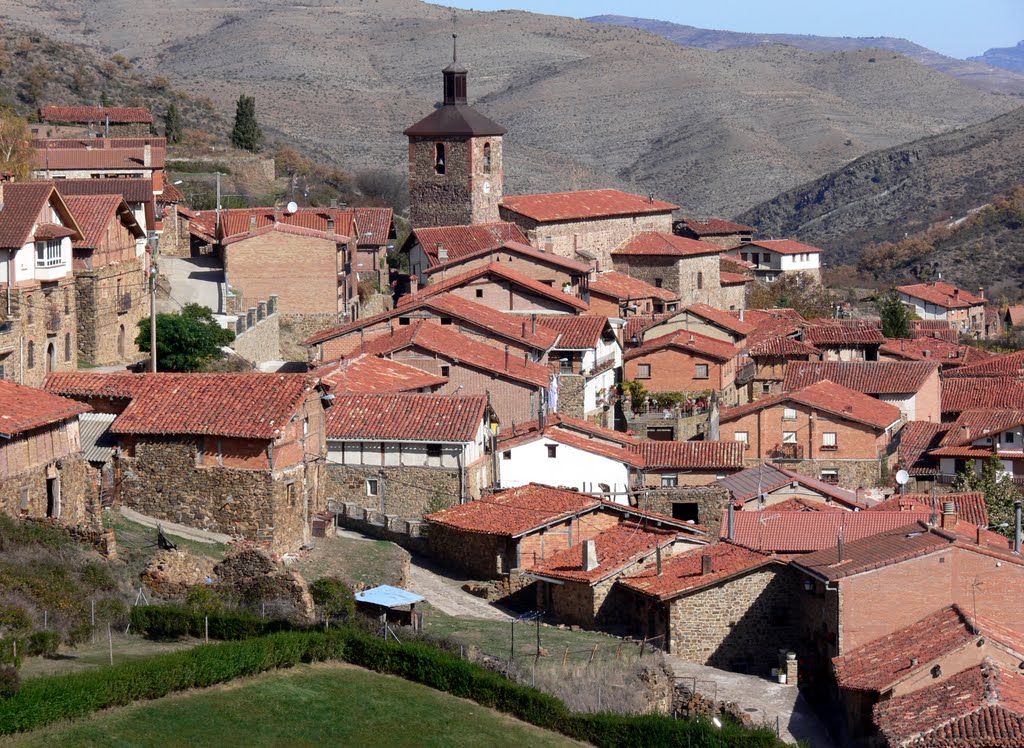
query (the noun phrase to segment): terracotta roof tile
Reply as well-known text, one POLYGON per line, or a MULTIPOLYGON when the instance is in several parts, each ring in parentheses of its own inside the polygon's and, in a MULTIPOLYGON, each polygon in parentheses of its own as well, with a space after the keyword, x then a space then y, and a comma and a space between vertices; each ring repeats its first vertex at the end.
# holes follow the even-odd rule
POLYGON ((753 467, 717 480, 715 484, 727 489, 736 503, 744 503, 757 497, 759 493, 769 493, 794 482, 809 488, 825 497, 831 498, 850 508, 858 508, 863 507, 855 493, 775 465, 762 463, 753 467))
MULTIPOLYGON (((859 553, 853 544, 871 537, 893 532, 893 528, 898 528, 895 534, 899 541, 908 533, 918 531, 916 522, 928 520, 929 513, 899 512, 844 512, 840 513, 774 512, 770 507, 758 512, 745 511, 735 512, 733 516, 735 542, 750 548, 780 553, 803 553, 810 554, 799 559, 799 564, 808 569, 825 574, 835 570, 828 568, 835 563, 837 538, 841 531, 844 539, 844 557, 849 560, 846 568, 857 568, 859 562, 866 563, 880 554, 859 553)), ((719 537, 727 538, 728 531, 727 513, 723 511, 719 537)), ((948 545, 951 541, 940 538, 928 541, 932 545, 948 545)), ((880 544, 864 546, 873 550, 880 544)), ((887 546, 881 551, 889 552, 887 546)))
POLYGON ((818 355, 818 350, 807 344, 785 335, 759 336, 757 342, 748 345, 747 354, 752 357, 770 357, 774 358, 799 359, 818 355))
MULTIPOLYGON (((573 417, 560 413, 548 413, 545 417, 545 428, 556 426, 562 429, 575 432, 588 437, 631 447, 635 447, 639 442, 632 436, 632 432, 627 433, 599 426, 589 421, 573 417)), ((537 429, 538 419, 519 423, 513 423, 502 430, 501 439, 513 438, 525 435, 537 429)))
POLYGON ((656 568, 649 568, 637 574, 619 580, 619 584, 634 591, 663 600, 673 598, 715 584, 733 577, 773 563, 774 559, 770 555, 728 542, 722 542, 675 555, 662 563, 662 572, 659 576, 656 568), (707 575, 702 573, 704 556, 711 556, 711 572, 707 575))
POLYGON ((946 372, 946 377, 1007 377, 1024 378, 1024 351, 1017 351, 1011 353, 1003 354, 975 364, 961 366, 946 372))
POLYGON ((630 566, 656 551, 657 547, 669 544, 680 535, 679 530, 666 527, 657 527, 642 521, 627 520, 597 534, 593 538, 598 565, 587 572, 582 567, 583 547, 580 543, 550 556, 528 568, 534 574, 555 579, 592 584, 615 574, 626 572, 630 566))
POLYGON ((754 246, 774 252, 787 255, 809 253, 821 253, 823 250, 815 246, 787 239, 780 240, 757 240, 740 246, 746 247, 749 246, 754 246))
POLYGON ((754 231, 753 227, 721 218, 710 218, 703 220, 692 218, 684 218, 679 223, 697 235, 718 236, 736 234, 748 234, 754 231))
POLYGON ((30 141, 32 148, 43 148, 48 146, 56 148, 68 148, 91 149, 106 147, 115 148, 136 148, 143 147, 148 144, 153 147, 166 148, 167 144, 165 137, 155 136, 118 137, 102 138, 84 136, 80 137, 42 138, 35 138, 30 141))
POLYGON ((938 281, 929 283, 923 283, 897 286, 896 290, 913 298, 920 299, 929 303, 949 309, 957 309, 986 304, 985 299, 958 288, 948 283, 938 281))
POLYGON ((47 375, 44 386, 47 391, 67 397, 105 398, 116 399, 129 399, 146 383, 145 375, 125 373, 56 372, 47 375))
POLYGON ((38 171, 70 169, 74 170, 93 169, 163 169, 166 158, 166 148, 150 146, 150 166, 144 166, 145 156, 144 147, 122 148, 94 148, 90 149, 47 147, 33 149, 33 168, 38 171))
POLYGON ((983 492, 961 492, 937 494, 917 493, 895 494, 888 499, 867 508, 866 511, 905 511, 941 514, 944 502, 955 502, 959 517, 974 525, 987 526, 989 521, 983 492), (933 499, 936 504, 933 509, 933 499))
POLYGON ((369 394, 410 392, 425 388, 439 386, 447 382, 447 378, 386 358, 363 354, 353 358, 336 361, 318 367, 310 372, 311 376, 318 378, 335 394, 369 394))
POLYGON ((629 360, 646 355, 654 351, 666 348, 671 348, 694 353, 721 361, 728 361, 737 355, 739 351, 735 346, 729 343, 697 333, 681 330, 664 335, 656 338, 645 340, 642 345, 627 351, 625 358, 629 360))
POLYGON ((58 190, 63 196, 78 195, 120 194, 129 203, 145 203, 154 200, 151 179, 135 178, 112 178, 108 179, 63 179, 59 181, 58 190))
MULTIPOLYGON (((820 544, 815 551, 792 561, 796 566, 817 576, 832 581, 896 563, 950 546, 953 542, 952 538, 928 530, 929 513, 897 511, 893 512, 878 511, 850 513, 842 515, 822 515, 846 520, 843 524, 821 528, 828 530, 820 538, 820 544), (843 534, 843 560, 839 561, 837 541, 840 528, 843 534)), ((809 515, 796 514, 789 516, 804 517, 809 515)))
POLYGON ((74 249, 95 249, 99 248, 113 219, 119 215, 134 236, 140 238, 145 236, 145 232, 138 224, 134 216, 121 196, 116 195, 83 195, 67 196, 65 200, 82 232, 82 238, 74 240, 72 244, 74 249))
POLYGON ((544 431, 537 430, 535 420, 527 425, 517 425, 512 429, 503 433, 498 443, 499 451, 509 450, 542 439, 548 439, 567 446, 625 464, 638 469, 646 467, 644 457, 631 442, 607 440, 600 434, 577 429, 560 427, 556 419, 547 419, 544 431))
POLYGON ((721 422, 726 422, 756 411, 781 405, 787 402, 794 402, 853 421, 864 423, 879 429, 885 429, 900 420, 899 408, 827 380, 823 380, 797 390, 752 402, 747 404, 723 410, 721 414, 721 422))
POLYGON ((744 446, 741 442, 731 441, 700 441, 678 442, 644 441, 638 444, 637 449, 644 458, 647 469, 714 470, 740 470, 743 466, 744 446))
POLYGON ((727 331, 738 337, 747 337, 757 329, 755 325, 744 320, 740 320, 737 316, 727 311, 720 310, 707 304, 699 303, 686 307, 682 312, 687 312, 710 322, 714 325, 727 331))
POLYGON ((639 339, 640 334, 648 328, 668 318, 672 313, 664 314, 640 315, 632 315, 625 318, 626 323, 623 332, 623 339, 626 345, 632 344, 634 338, 639 339))
MULTIPOLYGON (((940 447, 969 446, 974 441, 989 437, 997 437, 1000 432, 1009 430, 1024 423, 1024 410, 1013 410, 998 407, 994 408, 964 410, 950 427, 940 443, 940 447)), ((992 446, 987 451, 992 452, 992 446)))
MULTIPOLYGON (((276 210, 272 207, 256 207, 251 208, 222 210, 219 236, 221 244, 228 244, 243 240, 252 235, 258 235, 274 230, 290 231, 298 234, 346 241, 357 233, 355 211, 335 208, 299 208, 294 214, 276 210), (333 234, 329 230, 329 220, 334 222, 333 234)), ((191 223, 201 227, 204 232, 212 236, 216 235, 216 212, 212 210, 198 212, 191 223)))
POLYGON ((516 537, 555 521, 573 516, 583 510, 602 505, 599 500, 582 493, 532 483, 525 486, 500 491, 486 497, 424 516, 425 521, 468 532, 511 537, 516 537))
POLYGON ((485 257, 498 253, 506 253, 513 254, 526 259, 535 264, 555 266, 571 274, 588 274, 591 268, 588 264, 562 257, 556 254, 539 250, 530 245, 516 241, 506 241, 497 246, 489 246, 462 254, 454 258, 449 252, 449 261, 442 263, 437 263, 436 258, 432 258, 436 264, 432 264, 427 270, 428 274, 433 274, 442 270, 456 266, 468 261, 485 257))
POLYGON ((629 239, 612 252, 612 256, 643 256, 688 257, 715 254, 719 254, 724 250, 721 246, 672 234, 648 231, 637 234, 629 239))
POLYGON ((937 465, 930 466, 926 453, 933 448, 937 447, 948 427, 944 424, 922 421, 908 421, 899 432, 896 450, 899 459, 902 464, 911 474, 926 475, 934 474, 937 470, 937 465))
POLYGON ((664 213, 676 210, 679 206, 658 200, 654 200, 612 189, 592 190, 516 196, 505 196, 499 207, 541 222, 574 220, 654 213, 664 213))
POLYGON ((449 260, 457 260, 481 251, 493 249, 509 241, 525 245, 529 243, 527 238, 516 224, 508 222, 494 222, 481 224, 414 228, 413 233, 431 262, 431 266, 438 264, 437 245, 441 244, 447 252, 449 260))
POLYGON ((392 232, 393 214, 392 208, 380 207, 358 207, 354 209, 359 234, 357 242, 358 246, 384 246, 388 244, 392 232))
POLYGON ((398 306, 402 306, 450 291, 484 277, 497 278, 524 289, 529 292, 559 303, 567 307, 585 312, 590 306, 581 299, 558 290, 530 277, 511 269, 504 263, 493 262, 485 266, 471 269, 465 272, 432 282, 415 293, 409 294, 399 299, 398 306))
POLYGON ((869 324, 860 324, 842 325, 820 320, 812 320, 802 327, 801 340, 817 347, 869 346, 882 344, 886 341, 879 327, 869 324))
POLYGON ((589 289, 591 293, 612 298, 620 302, 631 300, 654 299, 665 302, 677 301, 680 296, 666 289, 657 287, 628 275, 617 271, 605 271, 596 275, 589 283, 589 289))
POLYGON ((803 497, 795 496, 783 501, 774 503, 770 505, 770 511, 786 511, 843 512, 848 510, 833 504, 829 504, 803 497))
POLYGON ((327 412, 327 436, 331 439, 364 439, 388 441, 453 442, 472 442, 480 430, 486 407, 486 398, 482 396, 447 396, 420 394, 338 394, 327 412))
POLYGON ((541 318, 539 324, 557 333, 558 339, 554 346, 555 350, 571 350, 596 349, 603 334, 610 329, 608 318, 590 315, 560 316, 545 316, 541 318))
POLYGON ((822 380, 828 380, 845 387, 870 395, 884 395, 917 393, 938 370, 938 364, 926 362, 804 362, 794 361, 787 364, 783 389, 788 391, 798 389, 822 380))
POLYGON ((51 182, 4 183, 3 190, 3 200, 0 206, 0 249, 19 249, 32 240, 33 229, 42 210, 54 189, 51 182))
POLYGON ((720 270, 720 285, 726 286, 731 285, 740 285, 753 282, 754 280, 752 277, 738 273, 720 270))
POLYGON ((41 121, 59 123, 69 122, 86 124, 91 123, 105 123, 108 117, 111 124, 130 124, 134 123, 149 124, 154 122, 152 112, 146 107, 108 107, 86 106, 44 106, 39 108, 39 117, 41 121))
POLYGON ((155 198, 162 203, 180 203, 185 201, 185 196, 177 187, 173 182, 165 181, 160 194, 155 198))
POLYGON ((912 339, 888 339, 880 348, 880 352, 887 356, 914 361, 934 361, 945 368, 957 367, 979 363, 995 357, 995 354, 973 346, 950 342, 941 338, 923 336, 912 339))
POLYGON ((1024 410, 1024 382, 1013 378, 992 377, 988 378, 944 378, 942 385, 941 408, 943 414, 958 413, 971 409, 1001 407, 1019 410, 1024 410))
POLYGON ((38 389, 0 379, 0 437, 7 439, 24 432, 73 418, 90 410, 87 405, 38 389))

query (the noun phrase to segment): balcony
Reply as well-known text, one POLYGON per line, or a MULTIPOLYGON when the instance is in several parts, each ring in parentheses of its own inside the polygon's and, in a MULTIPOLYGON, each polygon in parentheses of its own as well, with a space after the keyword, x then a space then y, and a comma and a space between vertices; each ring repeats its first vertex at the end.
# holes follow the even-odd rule
POLYGON ((739 367, 735 377, 735 382, 736 386, 743 386, 754 380, 757 370, 755 362, 751 361, 739 367))
POLYGON ((115 300, 116 314, 126 314, 132 307, 132 297, 131 292, 126 292, 117 296, 115 300))
POLYGON ((804 450, 802 445, 794 444, 780 444, 769 450, 769 458, 781 461, 795 461, 804 459, 804 450))

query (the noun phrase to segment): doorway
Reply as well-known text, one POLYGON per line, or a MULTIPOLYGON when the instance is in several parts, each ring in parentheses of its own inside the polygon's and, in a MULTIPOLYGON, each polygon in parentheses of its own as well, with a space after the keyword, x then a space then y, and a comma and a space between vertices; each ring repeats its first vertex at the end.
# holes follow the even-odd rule
POLYGON ((46 516, 49 518, 58 518, 60 515, 60 487, 58 478, 46 478, 46 491, 47 503, 46 516))
POLYGON ((56 370, 56 359, 55 346, 53 342, 47 344, 46 353, 45 365, 47 374, 56 370))
POLYGON ((117 341, 117 351, 119 359, 124 359, 125 355, 125 328, 123 324, 119 326, 117 341))

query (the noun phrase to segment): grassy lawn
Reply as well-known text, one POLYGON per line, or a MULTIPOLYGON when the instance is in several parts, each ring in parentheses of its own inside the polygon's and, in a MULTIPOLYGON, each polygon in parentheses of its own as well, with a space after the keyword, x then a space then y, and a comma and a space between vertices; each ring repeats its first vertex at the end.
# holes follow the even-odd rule
MULTIPOLYGON (((46 675, 69 673, 108 665, 110 661, 110 646, 104 629, 101 634, 98 630, 94 639, 83 643, 74 648, 62 646, 57 656, 52 658, 34 657, 25 659, 20 669, 20 674, 23 679, 46 675)), ((154 655, 189 648, 202 643, 199 639, 185 639, 167 642, 153 641, 132 635, 126 635, 122 632, 113 632, 112 641, 115 664, 134 658, 154 655)))
POLYGON ((403 581, 409 555, 404 549, 390 542, 338 536, 331 538, 318 538, 312 551, 302 557, 294 567, 309 583, 323 576, 336 576, 351 585, 362 584, 368 587, 384 584, 399 586, 403 581))
POLYGON ((49 746, 150 746, 215 744, 219 746, 317 746, 336 745, 439 746, 539 747, 579 745, 556 734, 547 732, 461 699, 401 679, 345 665, 320 664, 279 671, 221 686, 106 711, 72 724, 59 725, 0 741, 0 745, 49 746))

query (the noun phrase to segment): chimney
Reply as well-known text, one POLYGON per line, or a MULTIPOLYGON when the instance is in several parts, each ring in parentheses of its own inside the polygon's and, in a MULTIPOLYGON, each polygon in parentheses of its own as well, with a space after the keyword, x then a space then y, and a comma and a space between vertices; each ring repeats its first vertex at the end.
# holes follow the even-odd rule
POLYGON ((329 215, 327 218, 327 233, 332 234, 335 232, 335 221, 333 215, 329 215))
POLYGON ((250 215, 249 224, 249 231, 251 232, 256 230, 257 221, 257 217, 255 213, 250 215))
POLYGON ((744 318, 745 312, 744 308, 740 308, 739 311, 739 320, 744 322, 744 318))
POLYGON ((662 553, 662 548, 660 545, 656 547, 656 571, 658 576, 661 576, 663 568, 662 565, 663 558, 662 553))
POLYGON ((447 262, 448 258, 448 252, 442 243, 438 242, 436 245, 437 257, 439 263, 443 263, 447 262))
POLYGON ((837 536, 837 562, 841 564, 844 560, 844 549, 842 529, 841 528, 837 536))
POLYGON ((504 367, 506 371, 509 369, 510 363, 509 350, 509 346, 505 345, 504 348, 504 367))
POLYGON ((941 526, 943 529, 952 530, 955 526, 958 520, 958 516, 955 502, 951 501, 945 501, 942 505, 942 509, 941 526))
POLYGON ((531 328, 532 334, 536 335, 537 329, 537 314, 531 314, 531 328))
POLYGON ((900 348, 901 352, 905 352, 905 339, 901 338, 900 341, 900 348))
POLYGON ((701 575, 710 575, 713 571, 713 556, 709 553, 704 553, 701 557, 701 575))
POLYGON ((1015 530, 1014 537, 1014 553, 1021 554, 1022 538, 1022 503, 1019 499, 1014 502, 1014 526, 1015 530))
POLYGON ((984 287, 979 286, 978 289, 978 295, 981 299, 985 300, 985 292, 984 287))
POLYGON ((412 294, 416 293, 419 289, 419 278, 417 274, 413 273, 410 277, 410 293, 412 294))
POLYGON ((148 143, 146 143, 143 148, 143 166, 148 167, 152 166, 152 146, 148 143))
POLYGON ((582 541, 582 571, 590 571, 598 567, 598 563, 596 549, 596 542, 592 539, 582 541))
POLYGON ((734 540, 735 530, 735 508, 731 498, 728 505, 727 528, 727 539, 731 541, 734 540))
POLYGON ((953 298, 955 299, 959 299, 960 295, 960 289, 955 287, 953 291, 953 298))
POLYGON ((332 198, 330 201, 330 206, 332 210, 336 210, 338 207, 338 202, 337 198, 332 198))

